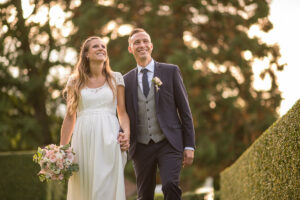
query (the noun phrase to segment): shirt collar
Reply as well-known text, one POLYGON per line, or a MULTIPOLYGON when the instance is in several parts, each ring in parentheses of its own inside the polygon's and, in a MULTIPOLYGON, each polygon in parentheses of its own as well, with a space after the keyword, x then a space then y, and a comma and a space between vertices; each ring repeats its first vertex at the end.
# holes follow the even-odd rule
MULTIPOLYGON (((154 64, 155 66, 154 61, 152 58, 150 62, 145 68, 151 72, 154 73, 154 64)), ((140 72, 144 67, 141 67, 141 66, 137 64, 138 72, 139 74, 140 72)))

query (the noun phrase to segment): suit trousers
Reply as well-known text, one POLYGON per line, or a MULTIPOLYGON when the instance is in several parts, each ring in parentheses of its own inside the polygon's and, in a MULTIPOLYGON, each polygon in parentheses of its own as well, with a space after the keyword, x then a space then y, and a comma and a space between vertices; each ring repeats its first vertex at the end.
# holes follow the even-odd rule
POLYGON ((155 143, 151 140, 150 144, 145 144, 137 143, 136 149, 135 153, 133 157, 133 166, 135 171, 136 177, 137 186, 138 200, 154 200, 154 192, 156 184, 156 173, 158 168, 162 184, 162 189, 164 196, 164 200, 181 200, 181 196, 182 192, 179 186, 179 179, 183 156, 183 152, 181 152, 172 147, 168 141, 165 138, 162 142, 155 143))

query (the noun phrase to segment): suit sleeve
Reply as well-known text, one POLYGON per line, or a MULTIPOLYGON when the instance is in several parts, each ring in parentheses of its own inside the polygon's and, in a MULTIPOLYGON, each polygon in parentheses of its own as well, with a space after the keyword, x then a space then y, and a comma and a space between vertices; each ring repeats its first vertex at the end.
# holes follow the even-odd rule
POLYGON ((188 100, 187 92, 185 87, 183 83, 183 81, 180 70, 176 65, 176 67, 174 71, 173 77, 174 95, 175 101, 179 115, 181 120, 183 132, 183 141, 184 147, 191 147, 195 148, 195 134, 192 116, 188 100))

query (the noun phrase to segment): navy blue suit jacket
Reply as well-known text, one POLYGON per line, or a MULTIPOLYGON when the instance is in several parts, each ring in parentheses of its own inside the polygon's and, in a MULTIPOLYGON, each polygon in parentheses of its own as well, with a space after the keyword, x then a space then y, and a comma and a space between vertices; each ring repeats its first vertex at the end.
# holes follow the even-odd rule
MULTIPOLYGON (((181 75, 180 69, 176 65, 161 63, 155 61, 154 76, 159 78, 163 83, 158 91, 155 90, 155 95, 156 115, 161 129, 166 138, 173 147, 179 151, 183 151, 184 147, 195 147, 195 135, 191 111, 189 106, 187 94, 181 75)), ((137 92, 138 88, 138 83, 137 76, 138 70, 135 68, 124 75, 125 87, 125 93, 126 109, 130 119, 130 143, 129 156, 133 158, 137 141, 136 137, 139 133, 137 132, 138 104, 137 92)))

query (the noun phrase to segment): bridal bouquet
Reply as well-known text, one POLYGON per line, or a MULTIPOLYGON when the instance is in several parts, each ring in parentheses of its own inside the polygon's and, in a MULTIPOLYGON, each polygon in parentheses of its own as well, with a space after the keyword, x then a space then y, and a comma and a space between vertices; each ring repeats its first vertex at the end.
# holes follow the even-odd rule
POLYGON ((38 175, 41 182, 45 181, 57 180, 61 182, 67 182, 71 175, 75 172, 79 170, 78 164, 74 163, 74 158, 75 154, 73 150, 70 145, 70 144, 58 146, 51 144, 43 148, 39 147, 37 153, 34 154, 33 159, 34 162, 40 165, 41 169, 38 175))

